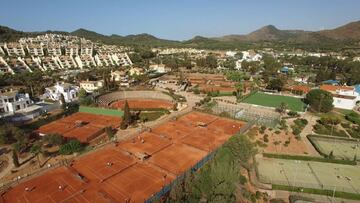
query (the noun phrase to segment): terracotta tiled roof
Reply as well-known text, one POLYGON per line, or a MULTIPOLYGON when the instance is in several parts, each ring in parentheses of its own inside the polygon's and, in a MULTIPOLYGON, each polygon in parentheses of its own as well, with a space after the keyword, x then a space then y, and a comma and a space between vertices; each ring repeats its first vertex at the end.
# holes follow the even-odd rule
POLYGON ((349 91, 354 90, 354 87, 348 86, 342 86, 326 85, 322 85, 321 84, 320 89, 331 92, 336 92, 338 90, 349 91))

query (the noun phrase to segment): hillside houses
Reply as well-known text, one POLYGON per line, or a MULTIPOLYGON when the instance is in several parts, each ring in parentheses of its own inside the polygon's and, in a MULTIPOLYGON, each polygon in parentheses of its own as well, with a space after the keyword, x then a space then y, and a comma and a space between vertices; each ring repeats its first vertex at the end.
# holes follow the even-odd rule
POLYGON ((20 38, 19 42, 3 43, 0 44, 0 55, 2 58, 0 61, 0 73, 4 73, 15 74, 25 71, 42 70, 40 71, 75 69, 80 69, 98 67, 131 66, 132 62, 128 54, 124 52, 126 48, 113 45, 106 45, 94 43, 89 40, 75 36, 56 34, 46 34, 33 37, 28 37, 20 38))

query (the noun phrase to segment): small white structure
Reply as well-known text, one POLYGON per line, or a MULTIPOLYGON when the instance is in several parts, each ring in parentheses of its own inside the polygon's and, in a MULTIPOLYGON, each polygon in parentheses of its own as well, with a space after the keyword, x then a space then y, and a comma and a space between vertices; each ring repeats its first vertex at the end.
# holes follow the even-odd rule
POLYGON ((62 94, 64 97, 66 103, 76 100, 78 95, 79 89, 79 87, 68 83, 57 83, 55 86, 51 87, 45 88, 45 95, 44 93, 43 97, 50 99, 54 101, 59 101, 62 94))
POLYGON ((167 71, 167 69, 164 64, 153 64, 149 66, 149 69, 158 73, 166 73, 167 71))
POLYGON ((87 80, 88 81, 84 81, 80 82, 80 88, 84 89, 87 93, 91 93, 98 90, 103 87, 104 83, 104 81, 102 80, 95 81, 91 81, 87 80))
POLYGON ((132 67, 129 71, 129 73, 131 76, 136 75, 142 75, 144 72, 145 71, 141 68, 136 67, 132 67))

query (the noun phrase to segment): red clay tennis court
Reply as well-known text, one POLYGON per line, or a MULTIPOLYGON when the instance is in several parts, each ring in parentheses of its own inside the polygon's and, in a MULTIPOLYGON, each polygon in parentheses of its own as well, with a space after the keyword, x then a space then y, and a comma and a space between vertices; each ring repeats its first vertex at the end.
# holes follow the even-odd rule
POLYGON ((143 202, 156 193, 161 190, 161 188, 170 183, 175 177, 160 171, 148 165, 139 163, 131 167, 118 174, 107 181, 102 185, 102 190, 111 195, 113 199, 117 200, 119 202, 125 202, 127 199, 131 202, 143 202))
POLYGON ((213 115, 197 112, 193 112, 188 114, 187 114, 179 118, 177 121, 182 122, 187 125, 193 125, 198 126, 198 124, 202 123, 207 125, 219 118, 213 115))
POLYGON ((118 150, 113 147, 107 148, 99 150, 81 158, 75 161, 72 167, 78 171, 81 174, 90 180, 96 180, 100 181, 108 178, 118 173, 134 164, 135 164, 135 159, 118 150))
POLYGON ((232 135, 228 134, 220 133, 215 132, 206 128, 199 128, 181 140, 182 142, 183 143, 188 145, 205 151, 210 152, 216 149, 224 143, 225 143, 227 139, 229 139, 232 135))
POLYGON ((172 173, 172 174, 179 175, 186 171, 186 170, 190 168, 207 155, 207 152, 193 147, 182 144, 175 144, 168 147, 153 155, 149 160, 149 162, 163 169, 172 173))
MULTIPOLYGON (((74 174, 66 167, 61 167, 49 171, 42 175, 20 184, 13 188, 2 196, 5 202, 60 202, 65 199, 68 198, 82 190, 86 184, 81 179, 74 174)), ((77 197, 76 201, 81 202, 81 197, 77 197)))
POLYGON ((69 116, 52 122, 39 128, 38 131, 40 135, 53 134, 59 134, 65 137, 70 138, 75 138, 82 142, 86 143, 90 141, 98 136, 103 133, 105 128, 109 126, 109 127, 116 128, 120 126, 121 121, 121 117, 112 116, 98 115, 87 113, 79 112, 69 116))
POLYGON ((169 139, 174 140, 179 139, 187 135, 192 132, 195 128, 195 127, 191 125, 187 125, 181 122, 175 121, 172 121, 162 124, 151 130, 151 132, 159 135, 168 137, 169 139))
MULTIPOLYGON (((156 127, 149 132, 143 132, 133 139, 121 142, 116 146, 109 146, 86 155, 74 161, 70 167, 61 167, 50 171, 40 176, 18 185, 2 195, 5 202, 60 202, 65 200, 69 202, 143 202, 159 191, 178 176, 191 168, 215 149, 221 146, 227 139, 240 130, 244 123, 197 112, 191 112, 174 121, 170 121, 156 127), (135 158, 137 153, 145 153, 150 155, 141 161, 135 158), (27 186, 32 191, 24 191, 27 186), (62 186, 61 191, 58 186, 62 186)), ((82 114, 74 114, 74 117, 66 118, 65 122, 59 122, 59 131, 62 125, 67 126, 86 115, 82 114)), ((92 118, 96 121, 97 117, 86 117, 92 118)))
POLYGON ((208 125, 208 129, 215 131, 218 131, 229 135, 233 135, 240 131, 240 129, 246 124, 243 122, 234 120, 226 118, 218 118, 218 119, 208 125))
MULTIPOLYGON (((174 107, 174 103, 173 103, 169 101, 162 100, 144 99, 128 99, 127 101, 130 108, 141 109, 160 109, 158 108, 165 109, 171 109, 174 107)), ((125 100, 118 100, 120 101, 116 101, 110 104, 110 107, 114 108, 118 108, 123 109, 125 104, 125 100)))
POLYGON ((160 136, 156 134, 148 132, 145 132, 135 138, 125 141, 120 143, 118 147, 123 150, 124 150, 133 154, 141 153, 142 154, 147 153, 145 154, 151 155, 163 149, 168 146, 172 143, 170 139, 169 138, 164 136, 160 136))

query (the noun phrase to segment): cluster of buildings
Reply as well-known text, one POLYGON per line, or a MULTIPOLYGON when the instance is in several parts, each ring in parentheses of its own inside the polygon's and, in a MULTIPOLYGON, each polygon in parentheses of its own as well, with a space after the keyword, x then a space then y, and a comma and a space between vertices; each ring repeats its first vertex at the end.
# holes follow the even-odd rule
POLYGON ((133 64, 125 51, 127 48, 110 45, 97 44, 83 38, 79 38, 75 36, 62 35, 56 34, 46 34, 32 37, 21 38, 18 42, 6 43, 0 44, 0 73, 9 73, 14 74, 26 71, 30 71, 39 70, 43 71, 52 70, 75 69, 79 69, 95 67, 124 66, 129 66, 133 64))

